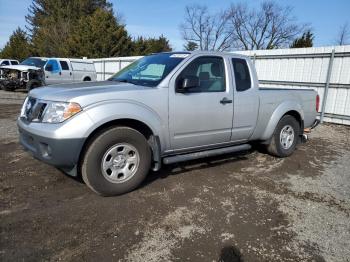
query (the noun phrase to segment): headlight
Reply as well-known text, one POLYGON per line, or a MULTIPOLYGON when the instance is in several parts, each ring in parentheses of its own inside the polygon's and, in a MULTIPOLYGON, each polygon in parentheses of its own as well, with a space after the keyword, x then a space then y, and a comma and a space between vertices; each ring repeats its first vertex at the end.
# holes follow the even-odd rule
POLYGON ((42 122, 51 123, 60 123, 68 119, 83 110, 82 109, 78 103, 69 102, 71 103, 65 102, 49 102, 46 107, 45 110, 42 120, 42 122))
POLYGON ((25 112, 26 108, 29 98, 28 95, 25 99, 25 100, 22 106, 21 111, 20 117, 24 117, 25 116, 25 112))

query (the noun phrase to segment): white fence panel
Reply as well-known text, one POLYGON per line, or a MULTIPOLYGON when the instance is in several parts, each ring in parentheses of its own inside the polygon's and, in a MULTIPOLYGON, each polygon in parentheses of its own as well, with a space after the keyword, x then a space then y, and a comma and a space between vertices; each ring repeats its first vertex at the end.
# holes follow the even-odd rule
POLYGON ((302 48, 298 49, 261 50, 243 51, 237 52, 251 57, 255 63, 258 76, 261 86, 285 88, 313 88, 319 93, 321 100, 321 104, 325 103, 324 121, 350 125, 350 46, 336 46, 334 47, 302 48), (327 84, 327 74, 330 69, 330 76, 328 84, 328 93, 326 101, 323 101, 327 84), (334 57, 331 64, 333 50, 334 52, 334 57))
POLYGON ((90 59, 93 63, 94 63, 97 75, 97 80, 100 81, 105 80, 112 76, 114 74, 122 69, 134 61, 142 57, 143 56, 135 56, 131 57, 124 57, 110 58, 90 59))
MULTIPOLYGON (((324 121, 350 125, 350 46, 336 46, 334 47, 300 48, 292 49, 260 50, 244 51, 236 52, 238 53, 250 56, 254 62, 256 67, 260 85, 264 87, 293 88, 313 88, 320 94, 321 105, 325 103, 324 121), (325 90, 328 85, 328 93, 326 101, 324 101, 325 90), (330 71, 329 83, 327 83, 327 75, 330 71), (334 56, 332 61, 332 52, 334 52, 334 56)), ((135 57, 104 58, 98 59, 91 59, 94 63, 96 70, 98 80, 105 80, 141 56, 135 57)))

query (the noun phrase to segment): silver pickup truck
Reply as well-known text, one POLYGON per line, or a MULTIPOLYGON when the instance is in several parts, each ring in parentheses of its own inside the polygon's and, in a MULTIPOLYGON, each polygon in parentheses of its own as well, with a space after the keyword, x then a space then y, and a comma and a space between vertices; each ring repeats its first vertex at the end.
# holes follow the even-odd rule
POLYGON ((121 194, 134 189, 144 180, 150 169, 159 170, 162 165, 204 157, 246 150, 250 149, 252 143, 260 143, 265 145, 269 153, 277 157, 286 157, 292 154, 298 144, 302 139, 305 128, 314 128, 317 124, 316 116, 320 99, 314 90, 288 90, 259 88, 257 76, 254 66, 248 57, 230 53, 196 52, 170 52, 148 55, 129 65, 106 81, 56 85, 32 90, 24 102, 18 122, 21 144, 37 158, 56 167, 73 176, 81 175, 86 184, 94 191, 104 196, 121 194))

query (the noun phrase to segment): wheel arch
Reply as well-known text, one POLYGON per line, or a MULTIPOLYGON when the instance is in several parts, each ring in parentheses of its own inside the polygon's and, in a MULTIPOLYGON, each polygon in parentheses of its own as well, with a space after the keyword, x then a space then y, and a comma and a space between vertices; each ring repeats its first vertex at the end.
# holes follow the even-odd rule
POLYGON ((296 119, 300 126, 300 130, 301 134, 303 134, 304 126, 304 121, 301 116, 301 115, 298 111, 294 110, 289 110, 291 111, 286 112, 281 118, 285 116, 285 115, 289 115, 294 117, 296 119))
POLYGON ((83 79, 83 81, 92 81, 91 77, 89 76, 84 76, 83 79))
POLYGON ((296 119, 300 125, 300 129, 302 133, 304 126, 304 115, 303 111, 301 107, 297 102, 290 101, 281 104, 277 107, 271 116, 271 117, 265 129, 261 138, 261 140, 269 140, 272 136, 274 132, 277 125, 282 118, 282 117, 286 115, 290 115, 296 118, 296 119))
MULTIPOLYGON (((160 155, 161 147, 159 138, 154 132, 149 125, 139 120, 131 118, 123 118, 119 119, 112 120, 105 122, 94 129, 88 136, 85 140, 83 144, 82 148, 80 152, 79 159, 78 169, 80 169, 80 165, 82 161, 87 149, 93 140, 100 134, 111 128, 115 127, 120 126, 128 127, 136 130, 142 134, 148 142, 151 148, 152 152, 152 160, 156 163, 160 163, 160 155)), ((156 164, 155 171, 159 169, 156 164)))

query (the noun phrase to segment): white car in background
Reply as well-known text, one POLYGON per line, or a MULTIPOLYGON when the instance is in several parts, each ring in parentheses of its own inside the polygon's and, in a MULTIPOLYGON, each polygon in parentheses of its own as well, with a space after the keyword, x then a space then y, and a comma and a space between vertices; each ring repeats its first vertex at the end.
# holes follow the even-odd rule
POLYGON ((0 59, 0 66, 14 65, 18 65, 19 63, 19 61, 18 60, 10 59, 0 59))
POLYGON ((0 86, 3 90, 12 91, 16 89, 25 89, 30 90, 34 88, 47 85, 85 81, 96 81, 96 73, 94 65, 91 61, 84 59, 56 58, 31 57, 16 65, 1 66, 0 71, 0 86))

